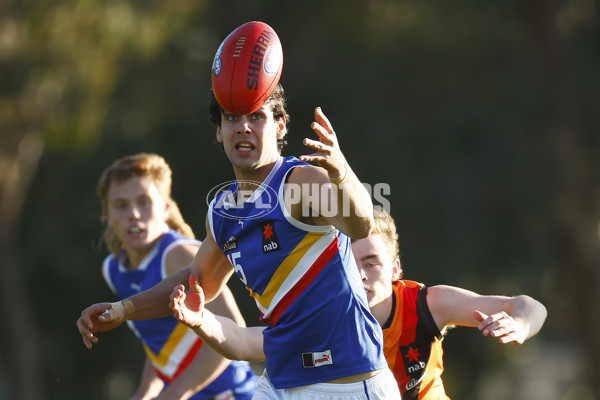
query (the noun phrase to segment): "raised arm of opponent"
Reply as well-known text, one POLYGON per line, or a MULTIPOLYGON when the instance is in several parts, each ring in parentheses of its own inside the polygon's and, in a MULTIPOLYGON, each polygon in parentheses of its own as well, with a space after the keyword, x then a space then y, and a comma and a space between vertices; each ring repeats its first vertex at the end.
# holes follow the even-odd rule
POLYGON ((484 335, 496 338, 502 343, 522 344, 526 340, 539 332, 546 318, 547 314, 545 306, 538 301, 526 295, 522 295, 513 297, 481 295, 465 289, 443 285, 428 287, 427 298, 427 304, 440 331, 450 325, 477 327, 484 335))

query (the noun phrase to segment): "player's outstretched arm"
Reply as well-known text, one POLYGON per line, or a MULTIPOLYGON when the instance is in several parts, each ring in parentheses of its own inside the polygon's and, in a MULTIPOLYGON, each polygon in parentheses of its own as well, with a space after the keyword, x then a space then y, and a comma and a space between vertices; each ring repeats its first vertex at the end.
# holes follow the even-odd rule
POLYGON ((526 295, 522 295, 510 298, 508 301, 507 309, 490 315, 488 315, 478 310, 473 311, 473 317, 480 322, 478 329, 486 336, 497 338, 500 343, 511 343, 517 345, 521 344, 526 340, 537 334, 541 328, 547 316, 547 310, 540 302, 526 295))
POLYGON ((85 346, 91 349, 92 344, 98 343, 98 338, 93 334, 100 332, 111 330, 117 327, 127 320, 139 320, 164 317, 172 314, 169 305, 169 297, 173 287, 187 282, 190 273, 191 265, 168 277, 153 287, 121 301, 113 303, 106 302, 93 304, 82 311, 81 315, 77 322, 77 326, 85 346))
MULTIPOLYGON (((371 232, 374 224, 372 200, 368 192, 351 168, 341 151, 337 136, 330 122, 319 106, 315 111, 315 122, 310 126, 318 136, 319 141, 305 138, 304 145, 316 151, 312 154, 300 156, 300 160, 308 162, 315 162, 322 168, 296 168, 288 181, 299 185, 317 182, 319 193, 311 193, 307 197, 303 191, 301 209, 306 210, 307 206, 318 213, 318 218, 312 218, 311 222, 318 224, 331 224, 350 237, 357 239, 367 237, 371 232), (329 185, 333 192, 333 196, 329 196, 326 202, 321 200, 307 204, 308 199, 313 199, 317 196, 323 196, 322 185, 329 185)), ((308 217, 305 212, 298 212, 298 206, 292 214, 297 219, 304 219, 308 217)), ((310 191, 311 187, 306 188, 310 191)))
POLYGON ((522 344, 526 340, 539 332, 547 316, 546 308, 538 301, 526 295, 522 295, 514 297, 498 296, 483 296, 471 291, 455 287, 441 285, 428 288, 427 302, 434 319, 440 330, 449 325, 476 327, 481 330, 484 335, 496 338, 502 343, 522 344))
POLYGON ((176 287, 171 296, 171 305, 176 319, 193 329, 201 337, 203 341, 220 354, 229 359, 253 361, 264 361, 262 326, 246 328, 236 317, 235 320, 219 315, 215 315, 209 310, 204 308, 204 297, 202 288, 196 284, 196 279, 193 275, 190 279, 190 290, 186 291, 183 286, 176 287))
POLYGON ((107 302, 105 303, 98 303, 90 306, 83 310, 76 324, 79 331, 82 336, 84 345, 90 350, 94 344, 98 343, 98 339, 95 333, 111 330, 117 327, 123 323, 125 319, 114 322, 110 321, 106 322, 99 319, 99 316, 103 314, 112 308, 112 304, 107 302))

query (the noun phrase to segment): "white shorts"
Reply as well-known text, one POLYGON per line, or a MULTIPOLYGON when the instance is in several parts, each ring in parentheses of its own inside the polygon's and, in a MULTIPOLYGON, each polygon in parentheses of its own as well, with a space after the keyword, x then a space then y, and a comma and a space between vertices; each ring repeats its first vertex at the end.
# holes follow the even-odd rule
POLYGON ((353 383, 344 384, 330 383, 319 383, 291 388, 283 389, 276 389, 271 382, 265 370, 263 374, 258 380, 258 389, 252 398, 254 400, 337 400, 400 400, 401 398, 397 383, 391 371, 386 367, 376 375, 364 381, 353 383))

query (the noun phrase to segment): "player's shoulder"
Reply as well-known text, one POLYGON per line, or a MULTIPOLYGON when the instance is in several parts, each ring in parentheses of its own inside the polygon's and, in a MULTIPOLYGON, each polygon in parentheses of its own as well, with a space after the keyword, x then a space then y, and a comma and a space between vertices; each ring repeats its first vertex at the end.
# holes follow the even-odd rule
POLYGON ((419 288, 424 287, 426 286, 422 283, 410 280, 409 280, 402 279, 395 282, 394 283, 394 284, 401 285, 405 287, 412 288, 419 288))
POLYGON ((193 241, 181 241, 173 243, 173 245, 169 247, 168 251, 165 255, 165 264, 167 275, 170 275, 186 267, 192 263, 195 256, 198 251, 200 243, 199 241, 193 241))
POLYGON ((301 164, 294 167, 289 176, 288 183, 319 183, 328 182, 328 176, 326 171, 324 168, 316 166, 309 164, 301 164))

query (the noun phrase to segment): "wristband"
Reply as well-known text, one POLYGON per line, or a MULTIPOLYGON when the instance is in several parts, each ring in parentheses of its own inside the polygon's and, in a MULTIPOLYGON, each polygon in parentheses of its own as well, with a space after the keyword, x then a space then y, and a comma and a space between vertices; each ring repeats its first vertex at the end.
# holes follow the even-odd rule
POLYGON ((344 172, 337 177, 335 178, 329 178, 330 182, 333 184, 338 185, 342 183, 346 180, 348 168, 347 166, 344 166, 344 172))
POLYGON ((111 303, 111 308, 104 313, 109 312, 110 320, 114 322, 120 322, 129 319, 133 314, 135 309, 133 303, 129 300, 111 303))

